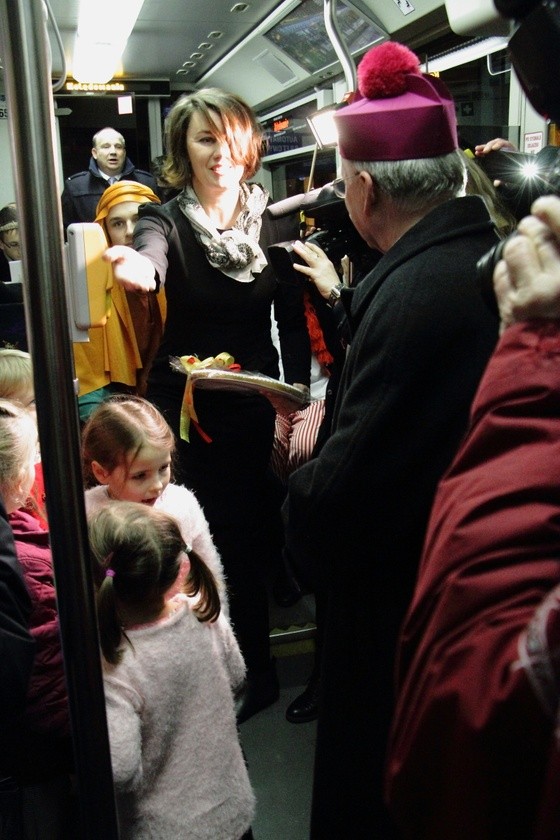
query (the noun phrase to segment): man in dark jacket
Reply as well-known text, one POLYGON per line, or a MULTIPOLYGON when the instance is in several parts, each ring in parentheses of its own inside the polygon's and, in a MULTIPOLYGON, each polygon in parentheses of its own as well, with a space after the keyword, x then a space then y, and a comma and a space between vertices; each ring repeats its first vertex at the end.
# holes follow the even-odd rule
POLYGON ((62 199, 63 220, 65 230, 70 223, 94 222, 95 212, 100 196, 109 185, 121 179, 136 181, 149 187, 158 195, 158 188, 154 177, 148 172, 136 168, 132 162, 126 155, 126 147, 124 137, 113 128, 107 127, 94 134, 90 161, 88 170, 72 175, 66 179, 62 199))
POLYGON ((331 434, 318 456, 290 476, 287 506, 289 550, 300 562, 312 561, 324 603, 323 649, 311 826, 311 838, 348 837, 357 840, 389 840, 394 834, 383 800, 383 775, 387 740, 393 708, 394 654, 399 627, 411 597, 428 517, 436 487, 466 431, 471 401, 498 336, 498 318, 483 301, 476 282, 476 260, 497 241, 486 207, 479 196, 464 196, 466 174, 458 147, 454 104, 444 84, 420 73, 418 57, 399 44, 387 43, 372 49, 359 65, 360 94, 335 113, 344 178, 335 187, 344 196, 351 220, 366 243, 384 255, 354 290, 338 287, 325 254, 315 245, 296 246, 308 265, 302 269, 334 307, 345 306, 352 334, 338 392, 331 434))

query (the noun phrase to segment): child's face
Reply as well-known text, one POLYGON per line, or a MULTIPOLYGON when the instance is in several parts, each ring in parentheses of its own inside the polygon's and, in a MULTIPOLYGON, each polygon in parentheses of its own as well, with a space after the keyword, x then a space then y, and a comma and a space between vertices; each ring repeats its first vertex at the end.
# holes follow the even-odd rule
POLYGON ((106 223, 106 228, 112 245, 126 245, 131 246, 133 241, 133 232, 139 216, 139 206, 146 201, 133 201, 123 202, 111 208, 107 216, 106 223))
POLYGON ((153 506, 170 481, 171 455, 169 448, 145 446, 134 460, 128 464, 116 467, 111 473, 107 473, 97 464, 96 478, 107 486, 111 497, 123 501, 137 502, 153 506))

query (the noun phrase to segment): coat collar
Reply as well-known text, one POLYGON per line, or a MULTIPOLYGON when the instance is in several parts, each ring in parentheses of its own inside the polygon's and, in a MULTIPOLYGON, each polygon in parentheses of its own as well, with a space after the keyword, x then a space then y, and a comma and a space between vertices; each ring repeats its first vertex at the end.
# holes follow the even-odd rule
POLYGON ((372 270, 358 285, 352 297, 351 318, 353 324, 360 320, 372 299, 388 276, 401 265, 427 249, 444 242, 484 233, 489 233, 495 228, 483 199, 479 196, 465 196, 447 201, 432 210, 411 228, 389 249, 372 270))
POLYGON ((37 519, 24 509, 21 508, 9 514, 8 520, 14 536, 17 540, 36 542, 42 545, 48 546, 49 542, 49 533, 42 528, 37 519))
MULTIPOLYGON (((89 165, 89 172, 95 177, 103 181, 107 180, 103 176, 99 169, 95 158, 91 155, 89 165)), ((126 157, 124 165, 119 177, 122 179, 127 177, 134 171, 135 167, 130 158, 126 157)))

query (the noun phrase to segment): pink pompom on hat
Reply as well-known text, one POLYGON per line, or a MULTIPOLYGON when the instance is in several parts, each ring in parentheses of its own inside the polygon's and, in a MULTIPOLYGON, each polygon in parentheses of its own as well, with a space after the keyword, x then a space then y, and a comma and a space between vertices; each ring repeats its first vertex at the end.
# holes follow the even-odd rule
POLYGON ((435 157, 449 153, 458 148, 456 117, 454 102, 446 86, 439 79, 420 72, 420 62, 417 56, 405 46, 395 42, 385 42, 366 53, 358 67, 358 91, 351 98, 349 104, 339 109, 334 116, 338 132, 338 146, 343 159, 357 161, 393 161, 435 157))

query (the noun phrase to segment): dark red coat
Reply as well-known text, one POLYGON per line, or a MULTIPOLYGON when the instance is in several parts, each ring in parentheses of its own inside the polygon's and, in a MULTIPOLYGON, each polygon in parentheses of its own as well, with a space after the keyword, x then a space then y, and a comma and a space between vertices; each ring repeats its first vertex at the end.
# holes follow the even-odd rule
MULTIPOLYGON (((436 494, 414 598, 403 627, 399 651, 398 700, 389 753, 387 792, 390 808, 405 838, 417 840, 526 840, 534 836, 537 810, 557 820, 560 785, 545 787, 547 766, 560 767, 553 719, 545 714, 517 657, 520 638, 546 595, 560 579, 560 329, 557 324, 516 325, 506 331, 481 383, 473 408, 469 434, 436 494)), ((559 837, 558 823, 541 826, 539 837, 559 837)))
POLYGON ((35 658, 29 683, 25 709, 20 718, 2 732, 0 740, 0 773, 12 776, 22 785, 41 783, 74 772, 73 744, 70 729, 69 711, 63 664, 49 535, 34 516, 23 510, 18 510, 9 516, 17 554, 31 601, 30 630, 35 643, 35 658))
POLYGON ((60 736, 69 735, 70 729, 67 693, 63 665, 52 558, 48 532, 42 529, 37 519, 25 511, 19 510, 9 515, 9 521, 13 532, 16 550, 24 575, 24 579, 32 601, 32 610, 29 621, 30 630, 35 642, 35 659, 27 696, 26 723, 30 729, 60 736))

